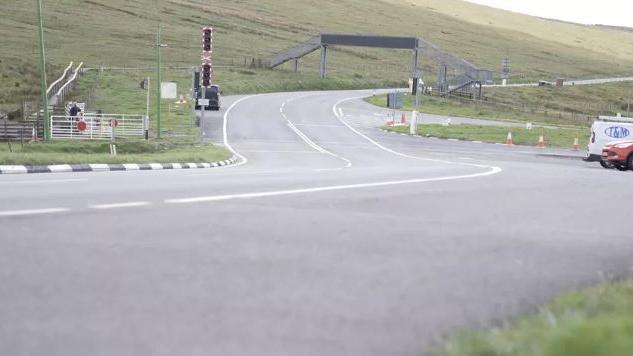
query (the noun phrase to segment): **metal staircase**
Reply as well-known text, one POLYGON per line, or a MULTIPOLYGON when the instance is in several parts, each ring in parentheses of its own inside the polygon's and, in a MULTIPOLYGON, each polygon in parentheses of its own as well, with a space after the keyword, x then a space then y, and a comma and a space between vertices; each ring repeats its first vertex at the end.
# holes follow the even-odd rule
POLYGON ((282 64, 291 60, 296 60, 317 50, 321 47, 321 35, 313 37, 309 40, 287 49, 277 54, 270 58, 267 64, 268 68, 272 69, 282 64))

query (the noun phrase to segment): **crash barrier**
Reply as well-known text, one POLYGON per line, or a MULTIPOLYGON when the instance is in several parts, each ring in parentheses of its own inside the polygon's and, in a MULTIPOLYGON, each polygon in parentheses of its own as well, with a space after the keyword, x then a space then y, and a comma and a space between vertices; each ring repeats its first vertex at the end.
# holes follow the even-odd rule
POLYGON ((88 114, 73 117, 71 116, 51 116, 50 120, 51 126, 51 138, 56 139, 104 140, 111 140, 115 138, 136 137, 145 137, 149 126, 149 120, 141 115, 111 114, 88 114))

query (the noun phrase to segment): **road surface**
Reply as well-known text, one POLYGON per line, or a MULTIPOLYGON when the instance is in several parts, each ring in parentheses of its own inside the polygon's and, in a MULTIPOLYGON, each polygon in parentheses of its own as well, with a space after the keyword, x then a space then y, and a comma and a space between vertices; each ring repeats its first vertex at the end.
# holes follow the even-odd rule
POLYGON ((387 133, 375 128, 382 120, 367 103, 353 99, 369 92, 279 93, 228 99, 224 104, 231 109, 205 119, 203 127, 210 140, 224 141, 244 159, 239 166, 206 170, 120 172, 0 176, 0 355, 423 355, 439 345, 446 334, 462 328, 481 328, 530 311, 560 292, 621 274, 632 266, 633 241, 629 227, 633 174, 607 170, 581 161, 537 156, 537 149, 437 140, 387 133))

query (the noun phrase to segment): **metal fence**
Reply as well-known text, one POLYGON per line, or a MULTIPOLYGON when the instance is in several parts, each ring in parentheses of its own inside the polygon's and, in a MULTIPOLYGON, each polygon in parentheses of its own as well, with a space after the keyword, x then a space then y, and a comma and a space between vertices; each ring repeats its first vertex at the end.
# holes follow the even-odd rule
POLYGON ((18 140, 22 141, 26 140, 30 140, 36 137, 42 137, 43 133, 43 128, 35 122, 29 121, 11 121, 4 119, 0 118, 0 140, 6 141, 7 140, 18 140))
POLYGON ((124 138, 137 137, 144 137, 148 129, 149 123, 142 115, 110 114, 88 114, 74 117, 70 116, 51 116, 50 120, 51 124, 51 138, 56 139, 102 140, 111 140, 118 137, 124 138))

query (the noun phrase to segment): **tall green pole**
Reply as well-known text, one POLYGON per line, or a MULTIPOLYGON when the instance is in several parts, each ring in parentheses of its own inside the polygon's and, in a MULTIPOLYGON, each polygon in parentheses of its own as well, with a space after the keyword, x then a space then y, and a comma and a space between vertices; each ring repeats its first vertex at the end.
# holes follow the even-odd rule
POLYGON ((162 97, 161 89, 162 91, 161 84, 162 80, 161 79, 161 28, 160 23, 158 27, 156 49, 157 47, 157 81, 156 85, 157 89, 157 138, 161 138, 161 95, 162 97))
POLYGON ((41 91, 43 111, 44 115, 43 119, 44 137, 45 141, 49 141, 51 137, 50 130, 49 114, 48 107, 47 88, 46 65, 45 51, 44 40, 43 19, 42 12, 42 0, 37 0, 38 24, 39 28, 38 29, 39 45, 40 55, 41 91))

